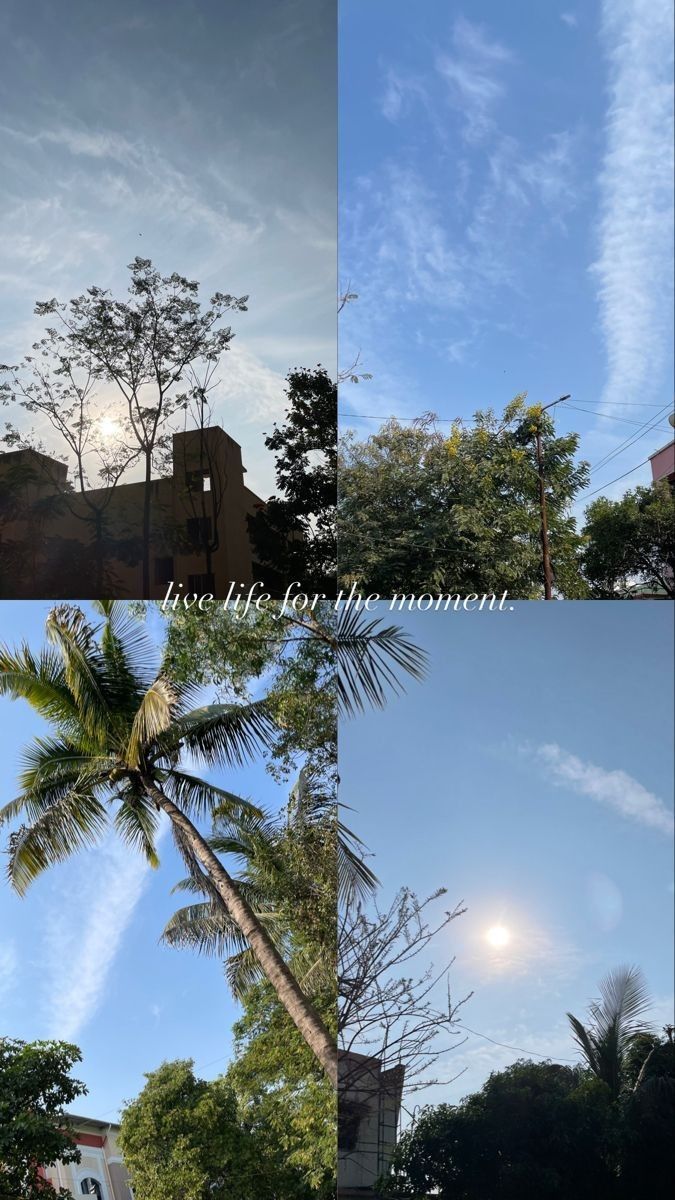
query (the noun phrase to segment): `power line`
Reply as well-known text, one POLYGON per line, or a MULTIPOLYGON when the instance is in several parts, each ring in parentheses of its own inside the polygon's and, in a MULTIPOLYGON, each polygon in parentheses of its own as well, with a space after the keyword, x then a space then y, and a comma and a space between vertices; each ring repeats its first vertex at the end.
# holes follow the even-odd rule
POLYGON ((605 483, 586 496, 585 500, 589 499, 594 495, 609 487, 614 483, 632 474, 642 466, 649 462, 649 457, 630 470, 610 481, 605 483))
MULTIPOLYGON (((584 408, 568 403, 567 408, 599 417, 612 420, 631 424, 640 428, 644 428, 645 421, 635 421, 627 418, 601 412, 595 412, 590 409, 584 408)), ((665 426, 661 427, 667 431, 665 426)))
MULTIPOLYGON (((460 1021, 460 1028, 473 1035, 488 1041, 497 1046, 542 1059, 547 1060, 551 1060, 551 1055, 546 1055, 516 1046, 503 1043, 470 1028, 460 1021)), ((556 1060, 571 1063, 575 1063, 577 1060, 556 1055, 556 1060)))
POLYGON ((660 419, 663 414, 670 406, 668 404, 658 416, 656 421, 651 425, 646 422, 640 428, 645 430, 642 434, 638 429, 638 433, 634 435, 630 435, 612 451, 609 452, 597 463, 591 467, 591 475, 604 466, 605 466, 616 457, 645 436, 658 426, 660 419))

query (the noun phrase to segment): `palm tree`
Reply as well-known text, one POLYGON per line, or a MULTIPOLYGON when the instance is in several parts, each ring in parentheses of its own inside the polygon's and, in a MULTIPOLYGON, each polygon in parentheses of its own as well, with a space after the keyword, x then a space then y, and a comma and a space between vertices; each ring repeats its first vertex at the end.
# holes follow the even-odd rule
POLYGON ((628 1053, 636 1039, 651 1029, 650 1023, 643 1017, 650 1004, 646 982, 640 968, 623 966, 608 973, 600 983, 600 998, 589 1005, 590 1022, 586 1025, 567 1012, 575 1040, 580 1049, 588 1067, 596 1077, 606 1083, 614 1099, 618 1097, 623 1086, 628 1053))
POLYGON ((0 812, 2 823, 25 814, 30 822, 10 836, 8 873, 11 884, 22 895, 39 872, 101 839, 113 804, 117 805, 113 821, 118 834, 157 866, 156 839, 159 812, 167 814, 178 849, 190 866, 198 866, 213 885, 213 894, 241 932, 282 1003, 333 1083, 336 1079, 334 1040, 249 904, 191 818, 223 804, 234 814, 248 807, 239 798, 180 769, 181 752, 187 751, 207 765, 241 763, 266 741, 270 725, 264 703, 191 707, 193 688, 175 686, 165 674, 152 670, 153 654, 143 632, 123 602, 101 602, 105 619, 100 639, 77 607, 59 606, 50 613, 46 630, 51 646, 36 659, 26 645, 16 652, 0 649, 0 692, 25 699, 55 728, 54 738, 38 738, 26 749, 19 796, 0 812))
MULTIPOLYGON (((336 1048, 331 1035, 284 960, 272 937, 192 819, 220 807, 234 816, 253 812, 255 807, 180 768, 181 756, 185 751, 207 766, 240 764, 268 742, 273 726, 264 701, 245 704, 216 704, 194 708, 195 688, 172 680, 163 663, 155 670, 153 648, 125 602, 101 601, 96 606, 104 618, 101 630, 95 630, 75 605, 56 606, 47 619, 48 646, 36 658, 26 644, 17 650, 0 647, 0 694, 25 699, 53 727, 54 737, 37 739, 26 749, 19 796, 0 811, 0 825, 23 815, 29 820, 9 837, 8 878, 20 895, 43 870, 100 839, 116 806, 112 824, 123 839, 157 867, 156 838, 159 812, 167 814, 177 847, 190 870, 208 880, 211 896, 235 925, 287 1012, 335 1086, 337 1081, 336 1048)), ((346 708, 361 707, 360 687, 370 703, 383 704, 387 688, 399 686, 391 663, 418 677, 424 670, 424 659, 396 628, 376 629, 370 621, 359 637, 358 622, 348 621, 344 646, 336 654, 342 672, 338 690, 346 708)))

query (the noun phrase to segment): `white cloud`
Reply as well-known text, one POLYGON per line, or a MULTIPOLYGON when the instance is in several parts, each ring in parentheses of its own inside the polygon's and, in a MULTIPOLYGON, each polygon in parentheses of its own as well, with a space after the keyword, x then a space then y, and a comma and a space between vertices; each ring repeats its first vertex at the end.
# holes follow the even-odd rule
POLYGON ((560 20, 568 26, 568 27, 573 29, 578 27, 578 18, 576 14, 570 11, 565 11, 560 14, 560 20))
POLYGON ((650 383, 669 350, 672 326, 669 298, 672 294, 673 172, 673 97, 672 74, 673 20, 671 0, 603 0, 603 41, 609 66, 610 99, 606 121, 606 149, 600 178, 601 206, 598 258, 591 268, 598 282, 598 295, 607 356, 606 401, 637 401, 650 396, 650 383))
POLYGON ((672 836, 674 823, 673 815, 662 801, 626 772, 620 769, 609 770, 581 760, 555 744, 546 744, 534 749, 525 747, 525 753, 534 754, 535 758, 546 767, 554 783, 564 786, 612 809, 623 817, 672 836))
POLYGON ((18 965, 18 959, 15 946, 13 942, 4 942, 0 944, 0 1003, 11 993, 14 988, 16 981, 16 973, 18 965))
POLYGON ((112 834, 101 847, 78 859, 78 887, 75 896, 71 889, 60 895, 54 907, 59 909, 46 924, 45 1004, 48 1014, 50 1036, 75 1040, 96 1012, 105 994, 110 974, 126 933, 149 878, 150 868, 141 856, 112 834))
POLYGON ((491 111, 505 91, 500 75, 500 68, 514 60, 511 51, 497 42, 489 40, 481 27, 460 18, 455 23, 453 34, 453 52, 449 54, 439 54, 436 61, 436 69, 447 84, 450 101, 461 112, 464 119, 464 136, 468 142, 480 141, 493 127, 491 111))

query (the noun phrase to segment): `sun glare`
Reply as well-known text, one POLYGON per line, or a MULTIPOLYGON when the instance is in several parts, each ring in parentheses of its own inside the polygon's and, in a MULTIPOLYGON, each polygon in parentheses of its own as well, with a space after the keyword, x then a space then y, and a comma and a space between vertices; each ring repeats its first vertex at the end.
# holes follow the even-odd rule
POLYGON ((103 439, 107 440, 111 440, 118 436, 120 432, 120 427, 118 422, 115 418, 106 416, 101 418, 99 422, 99 430, 103 439))
POLYGON ((496 925, 487 930, 486 937, 489 944, 495 948, 503 948, 511 941, 511 934, 508 929, 501 925, 496 925))

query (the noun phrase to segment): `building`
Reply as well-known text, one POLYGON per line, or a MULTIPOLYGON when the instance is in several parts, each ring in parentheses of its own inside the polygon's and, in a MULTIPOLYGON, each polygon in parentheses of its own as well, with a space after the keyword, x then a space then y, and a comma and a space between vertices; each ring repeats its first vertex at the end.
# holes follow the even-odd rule
POLYGON ((185 593, 226 595, 231 582, 248 586, 259 579, 272 591, 277 583, 272 572, 256 561, 249 524, 265 503, 246 486, 240 446, 220 427, 174 434, 172 444, 171 473, 149 482, 148 586, 144 589, 144 506, 147 488, 144 482, 119 483, 114 487, 77 491, 69 482, 66 464, 28 448, 0 455, 0 595, 4 598, 164 598, 169 582, 181 584, 185 593))
POLYGON ((399 1065, 386 1069, 379 1058, 349 1051, 340 1054, 339 1065, 338 1178, 338 1200, 370 1200, 375 1197, 374 1184, 378 1178, 388 1167, 396 1144, 404 1078, 404 1067, 399 1065))
POLYGON ((656 483, 663 479, 667 480, 671 487, 675 487, 675 438, 649 457, 652 474, 652 482, 656 483))
POLYGON ((80 1163, 56 1163, 44 1170, 43 1174, 57 1190, 62 1187, 69 1190, 75 1198, 82 1196, 93 1196, 101 1200, 133 1200, 133 1194, 117 1141, 120 1126, 113 1123, 70 1115, 75 1140, 81 1155, 80 1163))

